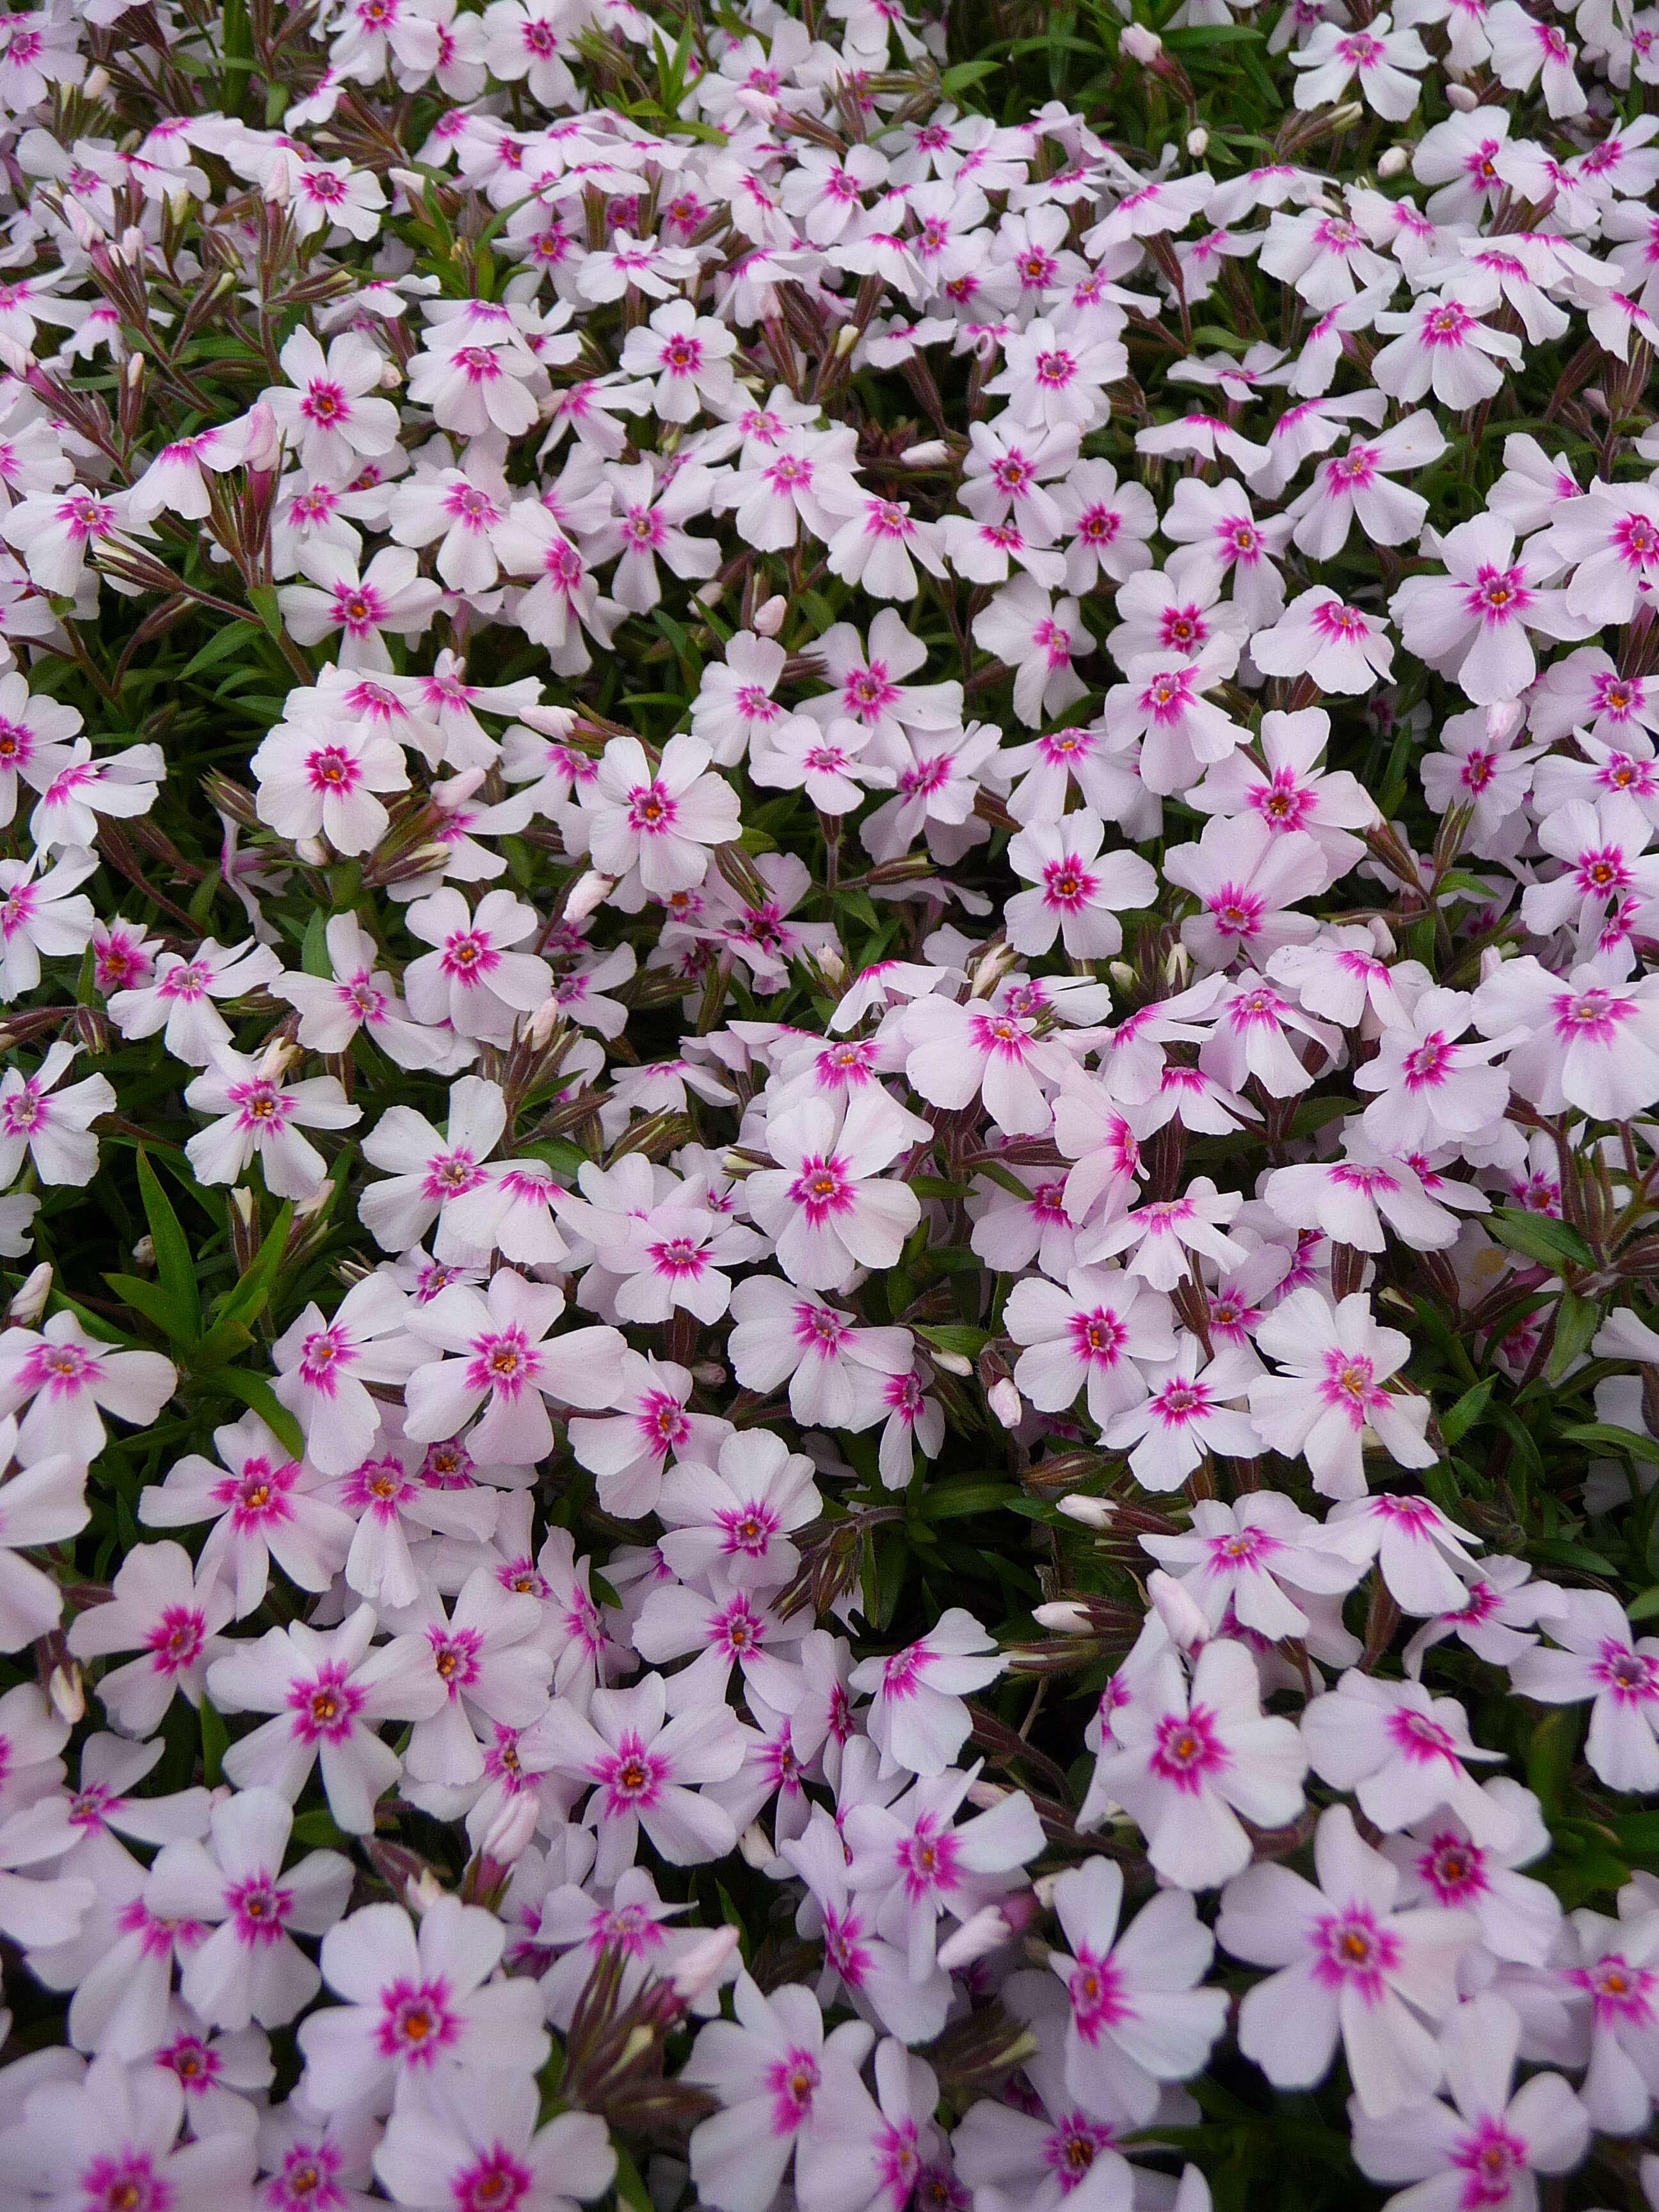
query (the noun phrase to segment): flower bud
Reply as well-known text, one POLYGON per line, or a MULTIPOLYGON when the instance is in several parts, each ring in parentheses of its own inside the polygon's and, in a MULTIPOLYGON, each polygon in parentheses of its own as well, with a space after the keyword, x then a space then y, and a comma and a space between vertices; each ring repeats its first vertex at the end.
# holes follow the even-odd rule
POLYGON ((1156 31, 1138 23, 1130 23, 1125 27, 1120 36, 1120 48, 1133 59, 1146 65, 1152 65, 1162 57, 1164 51, 1163 40, 1156 31))
POLYGON ((489 1826, 479 1850, 482 1859, 501 1868, 510 1868, 521 1857, 535 1836, 540 1807, 538 1797, 534 1790, 524 1790, 505 1801, 489 1826))
POLYGON ((972 1362, 963 1355, 929 1346, 927 1355, 933 1365, 945 1372, 964 1378, 970 1378, 975 1371, 972 1362))
POLYGON ((963 1923, 938 1948, 937 1962, 947 1971, 963 1969, 997 1949, 1011 1939, 1014 1931, 1000 1909, 994 1905, 982 1907, 963 1923))
POLYGON ((76 1725, 86 1715, 84 1678, 79 1662, 71 1659, 53 1668, 47 1684, 47 1695, 53 1709, 70 1726, 76 1725))
POLYGON ((545 1049, 562 1018, 562 1006, 556 994, 550 994, 529 1017, 525 1033, 526 1040, 534 1049, 541 1051, 545 1049))
POLYGON ((1004 1428, 1011 1431, 1018 1426, 1023 1416, 1024 1410, 1020 1395, 1012 1378, 1005 1376, 995 1381, 987 1391, 987 1401, 993 1413, 1004 1428))
POLYGON ((1409 164, 1409 152, 1404 146, 1395 145, 1386 149, 1379 158, 1376 166, 1376 173, 1379 179, 1389 180, 1404 173, 1409 164))
POLYGON ((1186 151, 1190 157, 1195 160, 1202 159, 1207 151, 1210 141, 1210 135, 1206 128, 1199 125, 1188 132, 1185 142, 1186 151))
POLYGON ((596 911, 616 887, 616 879, 590 868, 574 884, 564 904, 563 918, 569 922, 580 921, 596 911))
POLYGON ((1184 1585, 1159 1568, 1147 1576, 1147 1594, 1173 1641, 1183 1650, 1195 1650, 1209 1639, 1212 1632, 1207 1617, 1184 1585))
POLYGON ((1111 1501, 1075 1492, 1056 1501, 1059 1511, 1083 1526, 1097 1530, 1103 1530, 1111 1526, 1117 1516, 1116 1508, 1111 1501))
POLYGON ((756 1871, 763 1873, 775 1860, 776 1854, 759 1822, 756 1820, 739 1835, 738 1849, 745 1863, 756 1871))
POLYGON ((387 360, 381 366, 379 380, 380 389, 388 391, 394 390, 403 382, 402 372, 394 362, 387 360))
POLYGON ((947 463, 950 459, 950 448, 944 441, 937 440, 920 443, 908 448, 901 457, 905 465, 920 469, 933 468, 947 463))
POLYGON ((854 350, 859 341, 860 333, 856 325, 849 322, 842 326, 837 333, 834 348, 835 357, 843 360, 854 350))
POLYGON ((251 471, 268 472, 275 471, 280 464, 282 442, 275 413, 267 402, 260 400, 251 408, 246 417, 246 441, 244 454, 244 465, 251 471))
POLYGON ((758 635, 768 638, 775 638, 780 634, 787 612, 787 600, 782 594, 774 594, 756 609, 752 617, 752 628, 758 635))
POLYGON ((21 1327, 33 1327, 44 1312, 53 1279, 53 1267, 50 1261, 42 1261, 33 1268, 9 1305, 7 1311, 8 1322, 21 1327))
POLYGON ((82 88, 84 97, 94 103, 101 102, 110 88, 111 80, 107 70, 101 65, 97 65, 88 73, 82 88))
POLYGON ((1057 1601, 1042 1604, 1033 1609, 1033 1618, 1040 1626, 1056 1634, 1085 1636, 1092 1633, 1092 1626, 1087 1608, 1072 1601, 1057 1601))
POLYGON ((693 2002, 720 1979, 727 1960, 738 1946, 738 1930, 730 1925, 724 1925, 701 1936, 681 1954, 669 1978, 675 1995, 688 2003, 693 2002))
POLYGON ((699 586, 694 596, 699 605, 711 609, 718 605, 725 595, 726 585, 718 576, 699 586))
POLYGON ((409 1877, 404 1885, 404 1901, 416 1917, 422 1917, 446 1893, 434 1870, 428 1866, 409 1877))
POLYGON ((145 1268, 153 1267, 156 1263, 156 1253, 153 1237, 146 1233, 132 1248, 131 1256, 135 1265, 145 1268))
POLYGON ((1452 82, 1445 86, 1445 95, 1449 105, 1455 110, 1465 113, 1473 112, 1480 104, 1478 94, 1467 85, 1452 82))

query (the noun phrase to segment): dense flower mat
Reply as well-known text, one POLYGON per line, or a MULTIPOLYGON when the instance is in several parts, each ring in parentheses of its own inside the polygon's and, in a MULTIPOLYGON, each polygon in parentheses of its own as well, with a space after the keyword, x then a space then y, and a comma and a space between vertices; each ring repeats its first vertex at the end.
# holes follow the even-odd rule
POLYGON ((1191 0, 1155 16, 967 0, 939 23, 886 0, 58 0, 0 20, 0 1249, 9 1267, 0 1348, 0 2205, 72 2212, 552 2212, 605 2198, 643 2212, 1089 2212, 1659 2206, 1659 9, 1510 0, 1191 0))

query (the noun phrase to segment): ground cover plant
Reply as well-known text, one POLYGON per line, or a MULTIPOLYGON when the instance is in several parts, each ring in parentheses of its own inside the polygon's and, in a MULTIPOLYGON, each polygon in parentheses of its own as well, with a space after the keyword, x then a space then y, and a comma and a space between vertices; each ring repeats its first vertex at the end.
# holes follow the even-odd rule
POLYGON ((1086 2212, 1392 2203, 1407 2212, 1659 2206, 1659 1223, 1658 9, 1477 0, 1103 6, 591 0, 63 0, 0 19, 0 2205, 79 2212, 565 2211, 1086 2212))

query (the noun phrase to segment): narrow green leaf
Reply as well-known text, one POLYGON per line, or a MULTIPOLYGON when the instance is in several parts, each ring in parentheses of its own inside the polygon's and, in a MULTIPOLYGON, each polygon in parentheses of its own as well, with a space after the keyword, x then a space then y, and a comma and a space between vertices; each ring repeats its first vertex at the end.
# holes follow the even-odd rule
POLYGON ((1486 1223, 1491 1233, 1510 1249, 1540 1264, 1559 1269, 1563 1264, 1589 1269, 1595 1266, 1595 1255, 1582 1237, 1566 1223, 1549 1216, 1516 1208, 1505 1207, 1496 1210, 1486 1223))
POLYGON ((1448 1445, 1455 1445, 1486 1412, 1497 1382, 1496 1376, 1489 1376, 1462 1395, 1440 1419, 1439 1425, 1442 1437, 1448 1445))
POLYGON ((218 1322, 234 1322, 248 1328, 264 1310, 276 1281, 286 1249, 293 1218, 293 1201, 284 1201, 270 1230, 267 1233, 249 1267, 235 1285, 219 1301, 215 1312, 218 1322))
POLYGON ((320 908, 313 908, 307 921, 301 949, 302 970, 306 975, 323 980, 331 980, 333 972, 326 945, 326 917, 320 908))
POLYGON ((304 1435, 295 1416, 276 1398, 268 1379, 245 1370, 227 1367, 217 1371, 212 1378, 216 1386, 222 1389, 256 1412, 295 1459, 304 1456, 304 1435))
POLYGON ((204 1693, 200 1699, 200 1720, 204 1784, 210 1790, 217 1788, 222 1778, 222 1761, 229 1743, 228 1729, 204 1693))
POLYGON ((118 1273, 106 1273, 103 1279, 118 1297, 162 1331, 175 1345, 190 1346, 195 1343, 197 1331, 194 1320, 184 1315, 167 1289, 161 1284, 118 1273))
POLYGON ((250 640, 249 626, 245 623, 226 620, 179 673, 177 681, 181 683, 230 656, 250 640))
POLYGON ((200 1327, 200 1307, 194 1260, 189 1241, 146 1153, 141 1148, 136 1155, 138 1184, 155 1253, 159 1282, 184 1319, 185 1334, 195 1335, 200 1327))

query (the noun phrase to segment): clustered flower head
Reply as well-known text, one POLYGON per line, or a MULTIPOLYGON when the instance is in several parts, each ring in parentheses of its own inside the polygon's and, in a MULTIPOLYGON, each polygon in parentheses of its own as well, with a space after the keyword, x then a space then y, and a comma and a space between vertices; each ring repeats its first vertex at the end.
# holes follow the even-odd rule
POLYGON ((896 0, 702 9, 669 0, 323 0, 319 7, 53 0, 0 19, 0 2203, 72 2212, 571 2212, 581 2202, 765 2212, 1126 2212, 1393 2191, 1400 2212, 1659 2204, 1659 1685, 1654 1489, 1659 1428, 1659 19, 1625 0, 1188 1, 1158 25, 1012 6, 989 64, 896 0))

